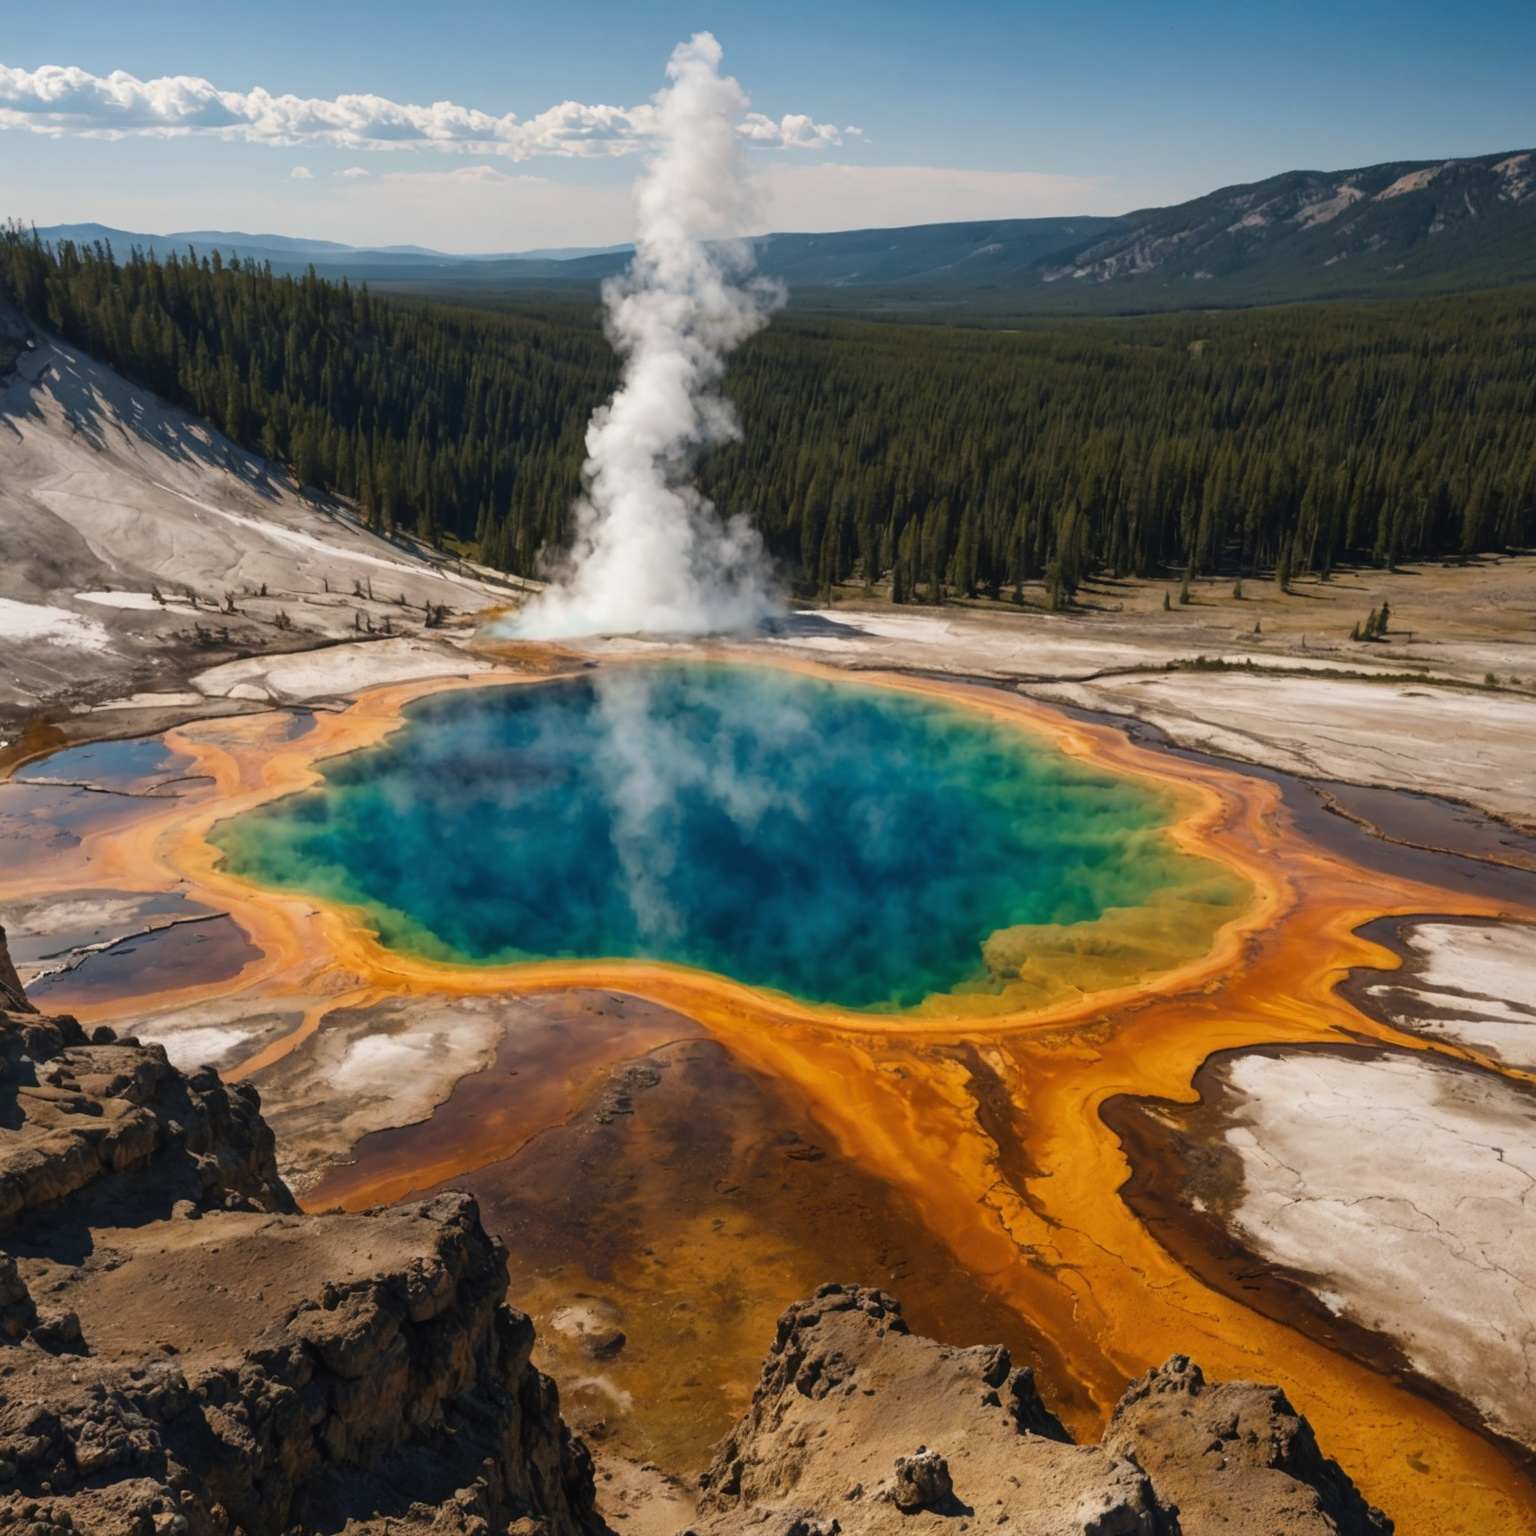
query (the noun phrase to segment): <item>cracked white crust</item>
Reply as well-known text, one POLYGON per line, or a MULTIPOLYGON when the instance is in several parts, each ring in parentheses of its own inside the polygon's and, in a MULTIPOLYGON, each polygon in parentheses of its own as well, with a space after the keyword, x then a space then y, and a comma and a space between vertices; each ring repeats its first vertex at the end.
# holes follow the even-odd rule
POLYGON ((1479 1050, 1510 1067, 1536 1071, 1536 928, 1514 924, 1485 925, 1442 922, 1417 923, 1403 931, 1410 962, 1404 971, 1365 989, 1375 1009, 1406 1030, 1459 1042, 1479 1050))
POLYGON ((1230 1219, 1244 1242, 1275 1264, 1311 1276, 1315 1293, 1332 1309, 1395 1340, 1416 1369, 1473 1403, 1497 1431, 1536 1446, 1536 1097, 1492 1075, 1409 1054, 1370 1061, 1312 1052, 1278 1058, 1258 1055, 1238 1058, 1223 1072, 1239 1106, 1225 1140, 1243 1163, 1243 1190, 1230 1219))
POLYGON ((1319 676, 1302 678, 1236 674, 1182 673, 1030 689, 1035 696, 1051 701, 1130 714, 1159 728, 1180 745, 1305 776, 1438 794, 1522 823, 1531 822, 1536 805, 1530 789, 1529 745, 1536 730, 1536 705, 1529 697, 1452 691, 1427 682, 1399 685, 1319 676))

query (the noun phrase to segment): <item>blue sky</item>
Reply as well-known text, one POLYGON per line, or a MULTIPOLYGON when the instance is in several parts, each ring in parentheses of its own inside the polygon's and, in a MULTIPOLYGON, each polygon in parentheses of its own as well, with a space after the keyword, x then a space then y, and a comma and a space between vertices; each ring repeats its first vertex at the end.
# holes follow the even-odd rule
MULTIPOLYGON (((460 0, 449 9, 389 0, 269 0, 259 5, 228 0, 53 0, 5 9, 0 65, 29 74, 44 65, 74 66, 93 76, 202 76, 220 91, 334 99, 345 92, 531 119, 562 101, 633 108, 657 89, 672 44, 708 27, 766 119, 803 113, 816 124, 813 147, 756 147, 763 227, 828 228, 949 218, 1124 211, 1299 166, 1322 168, 1526 147, 1536 143, 1536 3, 1446 4, 1416 0, 1039 4, 1031 0, 897 0, 540 4, 460 0)), ((374 243, 411 242, 483 251, 624 240, 635 156, 362 150, 311 139, 283 145, 210 136, 90 138, 88 115, 53 136, 0 128, 0 212, 43 223, 91 220, 156 231, 215 225, 374 243)))

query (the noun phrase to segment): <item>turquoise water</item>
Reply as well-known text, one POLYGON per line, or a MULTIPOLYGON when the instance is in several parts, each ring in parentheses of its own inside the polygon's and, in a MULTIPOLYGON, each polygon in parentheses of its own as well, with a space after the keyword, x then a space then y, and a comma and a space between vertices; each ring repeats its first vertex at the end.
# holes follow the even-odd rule
POLYGON ((961 707, 889 690, 746 666, 662 663, 620 667, 547 684, 459 692, 419 702, 384 745, 325 764, 325 786, 223 824, 217 838, 237 873, 360 906, 387 945, 440 959, 495 964, 542 958, 648 957, 695 966, 815 1001, 870 1008, 903 1007, 958 987, 989 986, 981 945, 995 930, 1019 924, 1083 922, 1146 900, 1173 879, 1165 799, 1145 786, 1083 768, 1050 745, 961 707))

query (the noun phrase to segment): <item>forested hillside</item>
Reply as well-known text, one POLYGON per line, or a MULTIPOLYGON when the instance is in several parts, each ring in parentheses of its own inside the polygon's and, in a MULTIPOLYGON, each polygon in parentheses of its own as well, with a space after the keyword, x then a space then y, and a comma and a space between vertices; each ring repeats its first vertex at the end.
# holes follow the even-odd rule
MULTIPOLYGON (((750 512, 792 580, 808 593, 842 580, 889 581, 897 601, 1011 591, 1030 581, 1064 604, 1087 572, 1326 571, 1337 563, 1451 556, 1536 542, 1536 290, 1501 295, 1121 320, 1075 320, 1012 333, 784 317, 737 356, 728 381, 744 422, 744 439, 700 466, 701 482, 726 512, 750 512)), ((592 305, 543 305, 496 313, 375 299, 365 290, 218 261, 115 259, 102 247, 47 250, 16 230, 0 241, 0 293, 35 320, 271 456, 292 462, 305 482, 357 498, 373 523, 478 541, 483 557, 514 572, 536 572, 541 551, 562 541, 579 484, 585 421, 618 372, 592 305)))

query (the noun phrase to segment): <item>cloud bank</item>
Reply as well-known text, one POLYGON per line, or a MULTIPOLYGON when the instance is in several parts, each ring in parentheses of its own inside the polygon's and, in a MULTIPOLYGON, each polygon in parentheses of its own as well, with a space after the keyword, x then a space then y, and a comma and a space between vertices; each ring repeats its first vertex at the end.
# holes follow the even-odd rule
MULTIPOLYGON (((527 119, 512 113, 497 115, 444 100, 425 105, 396 102, 373 94, 344 94, 330 99, 275 95, 260 86, 243 91, 223 90, 199 76, 166 76, 144 81, 121 69, 103 77, 80 68, 48 65, 29 71, 0 64, 0 127, 46 135, 106 138, 209 136, 287 147, 311 145, 375 151, 427 150, 496 156, 518 161, 544 156, 618 157, 649 147, 659 134, 658 109, 652 102, 630 108, 563 101, 527 119)), ((749 144, 814 151, 836 146, 860 133, 793 112, 776 119, 744 108, 734 131, 749 144)))

